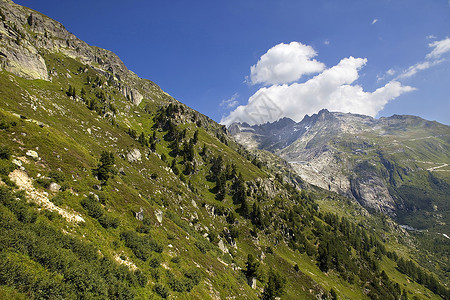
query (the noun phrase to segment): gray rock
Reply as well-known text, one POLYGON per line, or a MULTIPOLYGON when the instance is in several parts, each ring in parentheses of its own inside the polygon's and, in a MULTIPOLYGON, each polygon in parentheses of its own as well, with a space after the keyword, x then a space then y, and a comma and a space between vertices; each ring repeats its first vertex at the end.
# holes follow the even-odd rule
POLYGON ((53 192, 57 192, 59 191, 61 187, 58 183, 54 182, 50 183, 50 184, 48 188, 49 191, 53 192))
POLYGON ((12 163, 15 164, 17 166, 21 167, 22 166, 22 162, 20 160, 14 159, 13 158, 12 163))
POLYGON ((248 277, 247 280, 248 285, 253 289, 256 289, 256 278, 254 277, 248 277))
POLYGON ((155 210, 155 215, 159 223, 162 223, 163 217, 163 212, 161 210, 157 210, 156 212, 155 210))
POLYGON ((229 253, 229 250, 228 249, 225 245, 223 241, 224 240, 220 240, 218 244, 219 249, 224 253, 229 253))
POLYGON ((135 216, 137 220, 142 221, 144 218, 144 212, 142 208, 141 207, 139 212, 135 212, 135 216))
POLYGON ((141 152, 136 148, 127 153, 127 159, 130 163, 131 162, 141 161, 141 152))
POLYGON ((38 159, 39 157, 38 153, 36 151, 32 150, 28 150, 26 153, 26 155, 34 159, 38 159))

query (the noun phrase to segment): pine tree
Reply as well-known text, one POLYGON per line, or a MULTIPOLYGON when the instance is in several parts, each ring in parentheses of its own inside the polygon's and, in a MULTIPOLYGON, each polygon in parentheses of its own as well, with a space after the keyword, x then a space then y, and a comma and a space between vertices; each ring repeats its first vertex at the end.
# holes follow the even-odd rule
POLYGON ((248 202, 248 200, 244 197, 241 202, 241 205, 240 209, 242 216, 247 217, 248 217, 250 212, 250 208, 248 202))
POLYGON ((114 174, 115 172, 114 167, 115 159, 113 153, 109 152, 103 151, 100 158, 99 163, 96 169, 93 170, 93 174, 101 181, 104 182, 101 184, 106 184, 107 180, 112 176, 109 174, 114 174))
POLYGON ((233 195, 233 199, 235 203, 241 203, 245 200, 246 196, 245 182, 241 173, 239 173, 239 176, 235 177, 233 184, 233 188, 234 192, 233 195))
POLYGON ((226 177, 225 173, 221 172, 216 178, 216 197, 218 200, 222 200, 225 198, 226 192, 226 177))
POLYGON ((197 144, 198 140, 198 136, 199 132, 197 129, 194 133, 193 137, 192 142, 194 145, 197 144))
POLYGON ((144 132, 140 132, 142 133, 140 134, 138 139, 139 143, 143 146, 148 146, 148 142, 145 136, 144 132))
POLYGON ((268 281, 264 289, 264 291, 262 297, 263 300, 271 300, 282 296, 284 292, 285 279, 279 274, 272 269, 270 269, 269 274, 268 281))
POLYGON ((176 164, 176 159, 173 159, 171 164, 171 168, 173 172, 175 175, 179 175, 179 171, 176 164))
POLYGON ((260 263, 257 261, 253 254, 249 253, 247 258, 245 274, 248 278, 257 277, 260 263))
POLYGON ((336 300, 338 299, 336 291, 332 288, 330 291, 330 295, 332 300, 336 300))

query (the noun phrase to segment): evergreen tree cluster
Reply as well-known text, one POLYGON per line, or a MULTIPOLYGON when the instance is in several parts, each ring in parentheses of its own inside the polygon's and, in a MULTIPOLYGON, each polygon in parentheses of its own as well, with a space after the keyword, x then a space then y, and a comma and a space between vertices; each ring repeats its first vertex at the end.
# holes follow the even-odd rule
POLYGON ((429 289, 433 292, 439 295, 445 299, 450 299, 450 290, 441 284, 439 282, 436 277, 430 274, 423 270, 412 261, 403 259, 402 257, 397 260, 397 268, 400 272, 409 276, 418 283, 423 285, 429 289))

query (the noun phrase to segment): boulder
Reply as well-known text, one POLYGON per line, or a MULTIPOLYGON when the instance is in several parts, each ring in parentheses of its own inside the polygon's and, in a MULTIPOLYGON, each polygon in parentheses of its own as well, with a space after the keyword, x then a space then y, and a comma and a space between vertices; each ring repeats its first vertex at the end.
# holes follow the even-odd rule
POLYGON ((224 240, 220 240, 218 244, 219 249, 224 253, 228 253, 229 251, 227 247, 225 245, 223 241, 224 240))
POLYGON ((142 208, 141 207, 139 212, 135 212, 135 218, 140 221, 142 221, 144 218, 144 212, 142 208))
POLYGON ((39 159, 39 156, 37 152, 33 150, 28 150, 26 153, 26 155, 34 159, 39 159))
POLYGON ((256 278, 254 277, 248 277, 247 280, 248 284, 252 289, 256 289, 256 278))
POLYGON ((155 210, 155 215, 159 223, 162 223, 163 216, 163 212, 161 210, 157 210, 156 212, 155 210))
POLYGON ((20 160, 14 159, 13 158, 12 163, 19 167, 21 167, 22 166, 22 162, 20 160))
POLYGON ((131 162, 141 161, 141 152, 136 148, 127 153, 127 159, 130 163, 131 162))
POLYGON ((59 191, 61 187, 58 183, 54 182, 50 183, 50 184, 48 188, 49 191, 53 192, 57 192, 59 191))

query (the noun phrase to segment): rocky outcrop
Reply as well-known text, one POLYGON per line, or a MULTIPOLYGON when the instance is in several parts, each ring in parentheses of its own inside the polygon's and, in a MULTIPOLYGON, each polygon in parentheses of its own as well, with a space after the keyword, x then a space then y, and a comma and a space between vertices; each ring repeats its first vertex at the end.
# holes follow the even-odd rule
MULTIPOLYGON (((29 41, 24 30, 14 22, 3 20, 0 24, 0 66, 4 69, 18 76, 29 79, 37 79, 48 80, 48 73, 45 61, 39 53, 38 49, 31 43, 29 41)), ((10 16, 3 8, 2 11, 5 16, 10 16)))
POLYGON ((127 69, 119 57, 110 51, 89 45, 65 29, 63 25, 39 13, 25 7, 19 6, 8 0, 0 0, 0 9, 2 13, 0 20, 0 67, 18 76, 28 79, 34 79, 51 80, 43 54, 47 52, 54 53, 61 53, 92 67, 112 81, 126 98, 135 105, 139 105, 144 98, 152 101, 155 90, 161 91, 159 87, 149 80, 139 78, 136 74, 127 69))

